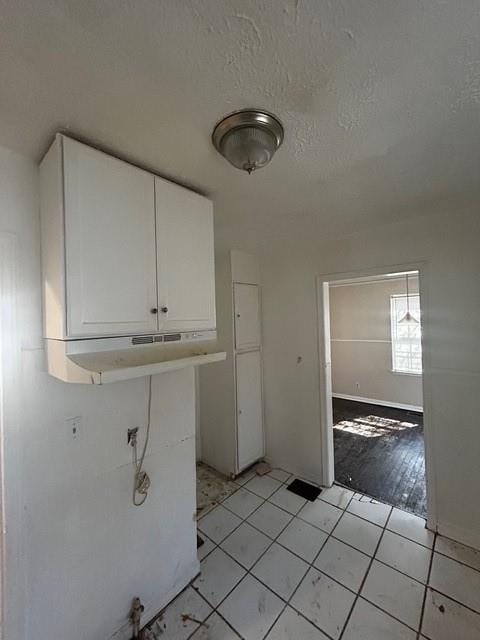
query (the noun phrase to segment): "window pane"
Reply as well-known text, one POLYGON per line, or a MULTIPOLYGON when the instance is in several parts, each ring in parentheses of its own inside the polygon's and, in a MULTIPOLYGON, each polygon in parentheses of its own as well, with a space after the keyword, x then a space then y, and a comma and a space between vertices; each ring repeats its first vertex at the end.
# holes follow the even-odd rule
POLYGON ((392 347, 392 367, 394 371, 398 371, 416 373, 421 373, 422 369, 421 348, 421 326, 420 322, 421 316, 420 309, 419 294, 409 296, 408 303, 406 295, 395 296, 391 296, 391 325, 392 347), (401 322, 408 310, 419 323, 411 323, 401 322))

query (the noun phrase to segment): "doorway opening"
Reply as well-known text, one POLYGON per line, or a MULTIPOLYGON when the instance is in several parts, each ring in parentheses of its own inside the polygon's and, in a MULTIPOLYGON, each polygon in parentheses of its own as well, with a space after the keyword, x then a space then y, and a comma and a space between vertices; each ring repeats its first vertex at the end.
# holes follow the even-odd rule
POLYGON ((423 391, 422 324, 422 299, 419 268, 410 268, 366 274, 341 274, 323 279, 319 282, 320 330, 320 351, 322 366, 322 390, 325 406, 322 417, 323 453, 325 484, 337 483, 355 491, 424 517, 430 512, 427 503, 427 479, 423 391))

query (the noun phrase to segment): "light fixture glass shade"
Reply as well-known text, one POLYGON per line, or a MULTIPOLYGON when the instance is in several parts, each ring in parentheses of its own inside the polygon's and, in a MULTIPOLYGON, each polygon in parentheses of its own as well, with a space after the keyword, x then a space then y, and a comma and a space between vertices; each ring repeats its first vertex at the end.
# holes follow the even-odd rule
POLYGON ((412 325, 419 324, 419 320, 416 319, 410 312, 410 305, 409 282, 409 275, 410 274, 406 273, 406 294, 407 310, 404 316, 399 320, 399 324, 403 324, 412 325))
POLYGON ((402 324, 417 324, 420 322, 409 312, 411 311, 407 311, 405 314, 398 322, 402 324))
POLYGON ((272 159, 277 147, 275 136, 268 131, 260 128, 250 127, 241 127, 226 133, 223 138, 221 144, 221 152, 230 163, 237 168, 251 172, 266 165, 272 159))
POLYGON ((212 135, 212 140, 215 147, 233 166, 249 173, 268 164, 283 141, 283 127, 278 119, 268 112, 250 109, 246 109, 232 113, 217 124, 212 135))

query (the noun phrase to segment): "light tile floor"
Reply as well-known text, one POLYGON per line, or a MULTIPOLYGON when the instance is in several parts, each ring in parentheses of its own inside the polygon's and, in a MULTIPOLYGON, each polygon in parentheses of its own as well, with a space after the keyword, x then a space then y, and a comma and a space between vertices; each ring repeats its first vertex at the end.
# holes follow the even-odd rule
POLYGON ((236 480, 238 490, 198 521, 198 530, 205 543, 199 550, 201 574, 162 614, 158 628, 162 640, 385 640, 480 640, 480 552, 426 531, 423 519, 335 485, 323 491, 315 502, 308 502, 287 491, 285 487, 294 478, 287 472, 276 468, 269 476, 257 477, 249 472, 236 480))

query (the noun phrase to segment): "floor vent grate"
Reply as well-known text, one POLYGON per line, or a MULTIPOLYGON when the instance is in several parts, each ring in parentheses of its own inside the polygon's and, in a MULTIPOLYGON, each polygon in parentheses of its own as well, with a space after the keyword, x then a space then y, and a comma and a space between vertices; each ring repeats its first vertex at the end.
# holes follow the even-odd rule
POLYGON ((311 484, 301 480, 295 479, 286 489, 297 495, 312 502, 315 501, 321 492, 321 489, 311 484))

